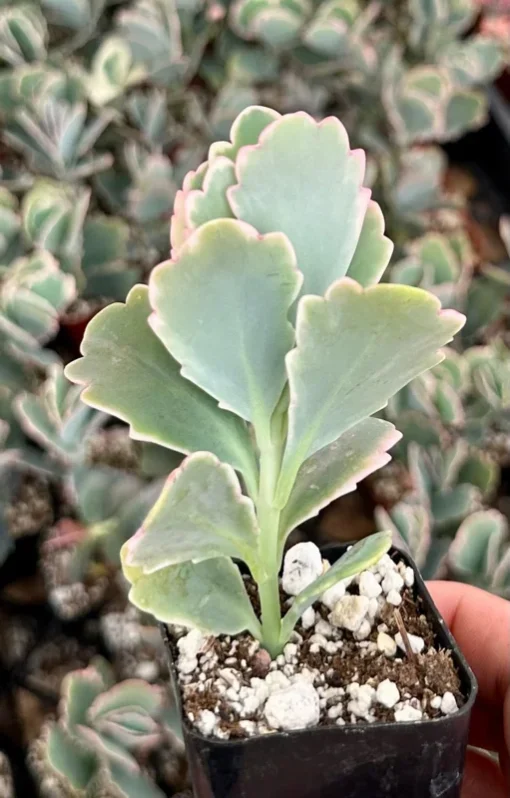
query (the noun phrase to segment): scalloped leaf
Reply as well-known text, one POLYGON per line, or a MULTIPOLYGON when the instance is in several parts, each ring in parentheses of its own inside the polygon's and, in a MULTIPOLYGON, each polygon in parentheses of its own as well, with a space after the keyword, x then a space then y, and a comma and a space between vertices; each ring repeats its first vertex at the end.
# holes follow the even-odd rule
POLYGON ((230 142, 217 141, 210 145, 207 162, 211 165, 215 158, 223 156, 233 161, 242 146, 257 144, 261 133, 273 122, 281 118, 281 114, 274 110, 263 106, 250 106, 242 111, 236 118, 232 125, 230 132, 230 142))
POLYGON ((358 574, 376 564, 392 545, 392 532, 378 532, 360 541, 354 545, 324 573, 303 591, 296 596, 291 607, 282 620, 281 641, 286 641, 303 613, 309 607, 327 590, 334 586, 339 581, 358 574))
POLYGON ((487 116, 487 102, 484 93, 480 92, 460 89, 453 92, 449 100, 445 111, 444 124, 444 132, 442 140, 456 138, 464 132, 471 129, 481 126, 485 121, 487 116))
POLYGON ((206 224, 195 232, 181 249, 177 259, 160 265, 151 273, 150 296, 154 312, 150 319, 151 327, 168 350, 182 365, 182 375, 219 401, 221 406, 254 423, 257 428, 268 430, 270 418, 286 381, 285 356, 294 343, 294 332, 287 318, 288 311, 299 291, 301 276, 295 266, 295 256, 287 239, 280 233, 261 236, 247 225, 236 220, 221 219, 206 224))
POLYGON ((384 235, 385 225, 384 218, 380 206, 372 200, 369 203, 355 252, 348 268, 347 275, 365 287, 379 282, 389 263, 393 250, 393 242, 384 235))
POLYGON ((110 764, 110 773, 112 781, 119 793, 119 798, 165 798, 165 794, 151 780, 141 773, 132 773, 116 763, 110 764))
POLYGON ((209 166, 201 189, 189 192, 186 204, 188 226, 194 229, 214 219, 225 218, 232 218, 233 214, 227 199, 227 189, 236 183, 234 162, 223 156, 218 156, 209 166))
POLYGON ((401 439, 401 434, 395 429, 394 425, 379 419, 367 418, 354 426, 334 442, 320 451, 304 462, 299 471, 288 502, 282 512, 280 531, 280 539, 283 544, 288 533, 297 526, 315 515, 332 501, 354 490, 358 482, 384 465, 392 459, 386 451, 401 439))
POLYGON ((164 701, 164 696, 160 687, 150 685, 140 679, 128 679, 116 685, 96 698, 89 710, 89 719, 94 721, 112 712, 126 708, 138 708, 152 716, 157 716, 162 709, 164 701))
POLYGON ((355 424, 386 406, 388 399, 417 375, 440 362, 444 355, 439 351, 463 325, 464 317, 454 311, 441 311, 438 300, 421 289, 396 285, 378 285, 363 289, 351 279, 345 278, 332 285, 324 298, 308 296, 299 302, 296 332, 297 346, 286 358, 290 389, 289 431, 277 493, 277 500, 280 507, 285 505, 295 478, 303 462, 320 449, 330 444, 355 424))
POLYGON ((95 722, 95 728, 100 735, 108 738, 118 745, 131 752, 143 747, 144 753, 161 742, 161 733, 159 724, 146 713, 142 712, 135 707, 120 709, 103 716, 95 722))
POLYGON ((260 625, 254 612, 238 567, 228 558, 220 557, 196 563, 189 562, 167 567, 145 576, 141 569, 128 566, 125 560, 128 549, 124 545, 122 553, 124 575, 132 585, 129 595, 130 601, 142 611, 150 613, 159 621, 200 629, 204 632, 212 634, 237 634, 246 629, 256 637, 260 638, 260 625))
POLYGON ((85 790, 97 772, 98 764, 96 755, 78 743, 59 725, 53 724, 49 731, 47 747, 47 758, 50 765, 56 772, 63 776, 72 788, 78 790, 85 790))
POLYGON ((213 399, 181 376, 180 367, 150 328, 148 318, 151 311, 146 286, 136 286, 129 294, 125 304, 114 304, 99 313, 88 326, 82 344, 83 357, 66 367, 66 376, 72 381, 85 386, 82 395, 83 401, 93 407, 104 410, 129 423, 133 439, 149 441, 185 453, 198 450, 208 450, 243 473, 247 481, 252 485, 256 483, 256 470, 248 432, 243 423, 233 415, 220 410, 213 399))
POLYGON ((252 501, 241 493, 241 488, 234 470, 207 452, 198 452, 185 459, 181 466, 172 472, 158 500, 136 535, 126 544, 124 558, 125 565, 142 569, 144 574, 149 574, 171 565, 189 561, 196 562, 216 557, 231 557, 240 559, 256 570, 257 558, 258 526, 252 501))
POLYGON ((392 508, 390 514, 383 507, 377 507, 375 511, 375 517, 378 528, 382 530, 391 530, 394 536, 399 535, 407 545, 418 567, 422 568, 426 563, 430 548, 432 538, 429 512, 426 507, 418 503, 400 502, 392 508))
POLYGON ((491 577, 495 566, 494 559, 491 563, 491 549, 499 551, 502 545, 508 539, 508 527, 505 517, 496 510, 485 510, 474 513, 464 520, 458 530, 449 550, 449 563, 457 575, 466 578, 479 578, 491 577))
POLYGON ((90 706, 93 702, 105 689, 105 683, 99 672, 94 667, 90 666, 88 668, 71 672, 63 679, 62 688, 63 703, 62 722, 71 732, 77 726, 87 722, 87 713, 90 706))
POLYGON ((318 123, 306 113, 298 112, 281 118, 264 129, 257 145, 243 147, 236 158, 236 171, 239 184, 228 190, 228 198, 236 217, 252 225, 262 234, 280 231, 288 237, 296 253, 298 269, 305 275, 301 294, 323 294, 333 282, 346 274, 357 247, 371 191, 362 186, 365 168, 365 157, 361 150, 350 151, 346 130, 338 119, 330 117, 318 123))

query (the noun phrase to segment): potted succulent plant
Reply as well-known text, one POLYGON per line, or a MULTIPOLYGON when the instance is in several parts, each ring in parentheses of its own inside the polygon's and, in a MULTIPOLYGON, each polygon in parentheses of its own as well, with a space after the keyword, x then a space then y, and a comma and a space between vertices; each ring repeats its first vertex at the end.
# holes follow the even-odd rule
POLYGON ((208 161, 188 175, 176 199, 171 229, 172 259, 153 270, 149 285, 134 287, 125 301, 101 311, 88 326, 82 346, 83 358, 67 367, 68 378, 84 386, 83 401, 129 422, 133 438, 158 444, 188 455, 171 476, 138 533, 123 546, 122 559, 132 602, 165 624, 196 796, 322 796, 459 796, 470 709, 476 689, 472 675, 436 611, 413 563, 391 544, 391 533, 381 532, 344 551, 321 552, 311 543, 299 543, 284 555, 288 533, 389 460, 388 450, 401 436, 389 422, 373 417, 403 385, 444 358, 441 350, 464 324, 460 313, 440 309, 439 299, 420 288, 379 282, 392 253, 381 212, 364 186, 364 152, 350 150, 347 132, 336 118, 318 123, 304 112, 282 116, 268 108, 254 107, 242 112, 232 127, 231 140, 211 145, 208 161))

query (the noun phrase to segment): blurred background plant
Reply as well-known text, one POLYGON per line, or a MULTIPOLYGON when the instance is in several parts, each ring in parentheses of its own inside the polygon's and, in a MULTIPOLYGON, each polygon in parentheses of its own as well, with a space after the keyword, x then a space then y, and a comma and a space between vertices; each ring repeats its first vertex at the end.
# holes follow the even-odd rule
MULTIPOLYGON (((8 643, 0 653, 0 667, 16 704, 8 716, 21 718, 22 729, 8 731, 22 746, 37 741, 36 785, 24 783, 25 794, 35 794, 48 779, 54 796, 90 795, 99 783, 105 795, 170 795, 183 786, 182 749, 164 729, 151 681, 163 685, 167 677, 156 630, 129 605, 118 567, 119 547, 135 530, 160 489, 160 481, 180 460, 162 448, 130 441, 127 428, 79 403, 79 392, 63 377, 62 366, 76 355, 86 322, 107 303, 124 300, 130 288, 170 255, 170 214, 185 174, 225 151, 232 121, 247 105, 262 104, 282 113, 303 110, 318 118, 334 114, 347 126, 352 144, 367 151, 367 181, 384 213, 387 234, 396 246, 385 280, 424 287, 467 315, 467 324, 441 365, 394 396, 384 413, 404 434, 391 463, 296 534, 320 541, 359 537, 379 528, 393 528, 405 540, 426 575, 462 579, 510 597, 510 547, 507 524, 510 517, 510 225, 490 199, 481 207, 473 175, 451 166, 449 143, 487 125, 492 83, 510 62, 508 14, 493 6, 482 13, 474 0, 159 0, 0 0, 0 566, 0 618, 8 643), (122 693, 121 679, 142 678, 132 712, 119 702, 103 716, 96 706, 122 693), (134 743, 130 724, 162 743, 156 758, 134 743), (81 671, 66 682, 58 720, 49 722, 66 672, 81 671), (83 671, 95 654, 109 655, 112 673, 97 663, 83 671), (123 749, 113 761, 107 751, 113 744, 123 749), (62 766, 63 751, 68 750, 70 765, 62 766)), ((197 172, 185 189, 201 188, 205 174, 197 172)), ((510 177, 505 211, 510 211, 510 177)))

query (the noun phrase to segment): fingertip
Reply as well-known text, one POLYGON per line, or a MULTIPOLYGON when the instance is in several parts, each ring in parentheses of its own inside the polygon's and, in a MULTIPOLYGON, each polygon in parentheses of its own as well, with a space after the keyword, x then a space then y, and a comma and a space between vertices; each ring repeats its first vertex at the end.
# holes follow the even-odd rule
POLYGON ((431 581, 427 586, 435 603, 478 679, 481 698, 501 708, 510 685, 510 602, 472 586, 453 582, 431 581))

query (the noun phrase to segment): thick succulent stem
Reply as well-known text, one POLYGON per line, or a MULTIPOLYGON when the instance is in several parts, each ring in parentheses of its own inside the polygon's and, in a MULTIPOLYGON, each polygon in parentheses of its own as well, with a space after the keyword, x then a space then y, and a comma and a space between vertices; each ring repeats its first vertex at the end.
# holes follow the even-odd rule
POLYGON ((259 491, 257 503, 257 511, 260 527, 259 549, 260 553, 261 571, 258 584, 258 588, 261 607, 262 635, 262 644, 273 657, 280 653, 281 647, 280 639, 281 621, 279 591, 279 555, 278 534, 280 518, 280 510, 273 505, 274 494, 278 472, 278 447, 271 443, 268 435, 261 449, 259 491))

